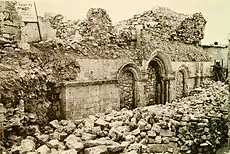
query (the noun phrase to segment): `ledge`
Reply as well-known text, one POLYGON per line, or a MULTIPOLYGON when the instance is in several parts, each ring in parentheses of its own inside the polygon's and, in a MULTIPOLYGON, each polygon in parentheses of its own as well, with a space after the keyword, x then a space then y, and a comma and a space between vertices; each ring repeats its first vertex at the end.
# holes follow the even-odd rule
POLYGON ((117 84, 118 82, 118 80, 95 80, 91 81, 81 81, 65 82, 60 82, 58 87, 68 87, 83 86, 95 85, 110 84, 117 84))

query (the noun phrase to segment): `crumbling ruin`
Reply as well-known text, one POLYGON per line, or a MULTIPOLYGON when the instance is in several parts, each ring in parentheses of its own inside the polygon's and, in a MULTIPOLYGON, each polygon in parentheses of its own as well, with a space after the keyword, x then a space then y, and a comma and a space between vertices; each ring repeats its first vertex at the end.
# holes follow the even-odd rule
MULTIPOLYGON (((5 134, 4 151, 8 150, 12 152, 55 153, 61 150, 63 154, 68 153, 101 153, 105 152, 110 153, 212 153, 227 139, 227 115, 228 87, 224 83, 208 81, 213 76, 211 70, 212 60, 208 52, 198 45, 202 39, 206 22, 202 14, 185 15, 174 12, 167 8, 160 7, 143 13, 116 25, 112 25, 111 19, 104 9, 90 9, 85 20, 65 21, 63 15, 48 16, 42 20, 48 20, 52 30, 56 30, 56 38, 51 40, 44 37, 42 41, 24 43, 16 39, 10 31, 1 31, 0 70, 0 101, 6 109, 5 118, 3 122, 5 134)), ((13 10, 6 7, 1 12, 15 13, 17 23, 19 18, 13 10)), ((7 25, 8 20, 0 20, 2 25, 7 25)), ((15 35, 22 30, 17 26, 15 35)), ((7 5, 13 7, 13 3, 3 3, 7 5)), ((4 111, 0 109, 0 115, 4 111)))

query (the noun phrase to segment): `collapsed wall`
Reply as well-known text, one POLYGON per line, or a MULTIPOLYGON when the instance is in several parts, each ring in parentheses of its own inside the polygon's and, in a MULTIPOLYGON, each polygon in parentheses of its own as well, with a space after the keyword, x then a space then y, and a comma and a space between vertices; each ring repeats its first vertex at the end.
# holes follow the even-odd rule
POLYGON ((70 21, 66 22, 63 16, 59 15, 50 18, 51 24, 57 31, 57 37, 66 39, 62 41, 66 48, 75 50, 80 55, 82 51, 85 57, 90 58, 114 58, 127 57, 132 59, 138 63, 142 60, 147 58, 155 49, 160 49, 165 53, 169 55, 172 61, 209 61, 210 59, 208 53, 201 48, 193 45, 198 44, 203 37, 204 29, 206 22, 202 14, 198 13, 187 15, 177 13, 165 8, 158 8, 154 10, 147 11, 142 14, 136 15, 131 19, 121 22, 116 25, 112 25, 111 20, 104 9, 94 9, 89 10, 89 11, 85 20, 70 21), (138 41, 142 43, 138 46, 132 46, 138 41), (139 28, 141 32, 137 32, 139 28))
POLYGON ((41 132, 37 126, 33 126, 33 131, 24 139, 22 140, 20 145, 16 145, 13 136, 9 139, 8 143, 13 145, 11 149, 7 149, 13 152, 40 152, 42 153, 59 152, 63 154, 70 152, 75 153, 84 153, 88 154, 95 153, 115 153, 132 154, 151 153, 155 154, 160 153, 168 154, 177 153, 206 154, 215 152, 217 148, 225 142, 227 138, 228 100, 228 86, 220 82, 205 81, 199 88, 193 90, 188 97, 177 99, 172 102, 165 105, 158 105, 139 108, 132 110, 124 109, 120 111, 113 111, 108 108, 106 112, 80 120, 72 121, 62 120, 60 121, 56 120, 52 121, 45 127, 45 131, 41 132))
POLYGON ((1 42, 4 41, 20 40, 20 31, 21 19, 17 12, 15 8, 15 5, 16 3, 12 1, 1 1, 0 4, 0 34, 1 42))
MULTIPOLYGON (((188 44, 195 44, 199 43, 202 38, 203 40, 204 34, 204 30, 206 23, 206 21, 201 13, 196 13, 189 15, 184 14, 175 12, 171 10, 168 8, 161 7, 157 7, 151 10, 147 11, 146 11, 142 14, 138 14, 133 16, 133 18, 123 21, 120 22, 116 25, 116 29, 119 33, 123 33, 131 30, 135 30, 138 27, 142 29, 143 31, 143 39, 150 41, 158 38, 165 41, 170 41, 174 40, 182 42, 188 44)), ((131 37, 126 37, 129 38, 131 37)))
MULTIPOLYGON (((33 134, 37 127, 30 126, 32 125, 45 123, 56 118, 60 118, 60 101, 58 92, 55 91, 55 85, 61 81, 73 81, 77 80, 80 67, 75 58, 79 58, 98 59, 102 58, 107 59, 118 59, 122 57, 132 60, 142 67, 143 60, 148 59, 152 52, 157 48, 161 48, 164 53, 169 55, 172 61, 209 61, 209 55, 201 49, 191 44, 184 44, 183 39, 180 38, 178 32, 178 39, 172 40, 151 37, 150 41, 147 39, 150 28, 142 31, 142 36, 141 46, 133 46, 133 41, 137 41, 130 36, 131 29, 126 31, 127 35, 118 33, 112 24, 110 19, 104 9, 91 9, 87 15, 87 19, 81 21, 65 23, 60 15, 50 19, 52 26, 57 29, 57 39, 44 42, 37 42, 30 45, 23 46, 14 43, 14 41, 8 40, 1 42, 0 59, 1 64, 0 67, 0 91, 1 97, 0 101, 7 109, 5 126, 7 140, 11 136, 13 140, 17 140, 12 134, 24 136, 33 134)), ((11 147, 12 143, 8 141, 6 147, 11 147)), ((191 42, 197 42, 202 37, 198 36, 199 39, 191 42)), ((188 18, 189 21, 194 18, 188 18)), ((23 138, 19 137, 19 140, 23 138)))

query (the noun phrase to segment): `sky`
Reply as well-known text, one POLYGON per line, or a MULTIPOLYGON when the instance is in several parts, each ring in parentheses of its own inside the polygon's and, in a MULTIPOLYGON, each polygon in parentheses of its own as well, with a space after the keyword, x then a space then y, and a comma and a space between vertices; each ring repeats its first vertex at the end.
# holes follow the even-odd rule
POLYGON ((81 19, 86 18, 87 11, 91 8, 102 8, 106 10, 112 20, 114 24, 122 20, 131 18, 134 14, 138 14, 151 9, 156 6, 164 6, 169 8, 177 12, 188 14, 186 13, 190 13, 201 12, 207 21, 204 39, 202 40, 202 44, 212 44, 216 41, 220 44, 228 44, 227 38, 228 38, 230 31, 230 0, 34 0, 36 4, 38 15, 43 16, 45 12, 52 13, 60 13, 69 19, 81 19))

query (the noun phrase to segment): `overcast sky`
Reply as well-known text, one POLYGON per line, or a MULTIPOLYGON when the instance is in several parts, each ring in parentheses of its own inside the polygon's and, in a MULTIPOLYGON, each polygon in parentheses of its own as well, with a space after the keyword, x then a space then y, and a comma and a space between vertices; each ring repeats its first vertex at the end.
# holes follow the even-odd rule
POLYGON ((186 13, 202 12, 202 13, 207 21, 205 32, 205 37, 203 41, 202 39, 202 44, 210 44, 216 41, 222 44, 228 44, 227 38, 230 31, 230 0, 35 0, 38 12, 39 15, 43 16, 45 12, 61 13, 65 16, 70 19, 81 19, 86 17, 86 14, 89 9, 97 7, 105 9, 108 13, 114 24, 119 21, 131 18, 135 14, 141 13, 147 10, 149 10, 155 6, 165 6, 177 12, 186 13))

